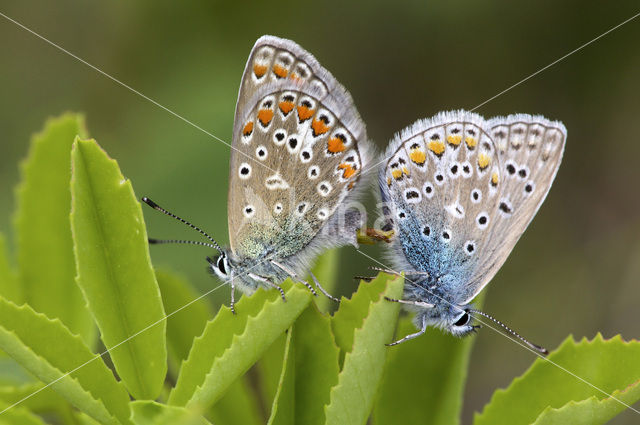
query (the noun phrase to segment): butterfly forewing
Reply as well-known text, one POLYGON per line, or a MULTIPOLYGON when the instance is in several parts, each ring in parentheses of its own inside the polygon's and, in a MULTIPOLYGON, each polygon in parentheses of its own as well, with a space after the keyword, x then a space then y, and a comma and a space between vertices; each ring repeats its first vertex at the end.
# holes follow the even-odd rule
POLYGON ((269 252, 275 252, 279 258, 285 258, 302 250, 331 218, 336 209, 358 182, 365 159, 359 142, 366 138, 363 125, 351 104, 336 104, 331 96, 307 83, 290 81, 268 85, 259 90, 236 128, 233 145, 239 151, 232 154, 230 166, 229 219, 231 248, 243 257, 256 258, 269 252))
POLYGON ((519 114, 506 117, 494 118, 487 123, 498 152, 500 167, 498 171, 500 178, 497 208, 491 212, 490 235, 481 249, 492 254, 483 256, 483 261, 466 284, 468 297, 466 303, 474 298, 491 279, 502 265, 543 202, 555 177, 562 158, 566 136, 566 129, 562 123, 550 121, 540 116, 519 114))
POLYGON ((264 86, 289 80, 307 83, 321 97, 331 94, 338 93, 344 103, 351 105, 353 101, 348 93, 326 69, 322 67, 314 57, 293 41, 266 35, 257 40, 251 52, 244 71, 240 87, 235 118, 237 122, 251 105, 247 105, 252 99, 256 91, 264 86))

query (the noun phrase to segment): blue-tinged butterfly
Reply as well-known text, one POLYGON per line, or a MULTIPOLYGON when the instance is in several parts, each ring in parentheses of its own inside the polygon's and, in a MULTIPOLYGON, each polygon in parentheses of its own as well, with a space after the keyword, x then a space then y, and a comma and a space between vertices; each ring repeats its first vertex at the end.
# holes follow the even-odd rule
POLYGON ((549 190, 560 165, 567 133, 563 124, 543 117, 519 114, 487 120, 476 114, 464 111, 439 113, 433 118, 419 121, 401 131, 389 144, 379 178, 385 224, 384 230, 394 230, 395 236, 390 246, 390 257, 395 270, 406 272, 406 281, 403 299, 398 301, 416 311, 415 323, 420 331, 396 341, 393 345, 422 335, 431 324, 455 335, 462 336, 474 330, 470 314, 478 314, 493 320, 537 350, 543 352, 542 348, 530 343, 485 313, 472 309, 470 303, 495 275, 538 210, 549 190))
MULTIPOLYGON (((347 244, 357 245, 356 232, 366 221, 365 212, 350 203, 356 192, 364 186, 360 181, 363 168, 368 165, 370 147, 364 125, 348 92, 315 58, 294 42, 271 36, 263 36, 254 44, 242 77, 235 114, 229 175, 228 204, 229 248, 222 248, 207 234, 191 225, 209 239, 207 246, 217 249, 220 255, 208 259, 210 270, 231 285, 231 307, 233 311, 235 286, 249 293, 262 286, 278 288, 284 300, 284 292, 279 284, 288 278, 304 283, 315 294, 312 286, 302 280, 309 271, 311 261, 323 250, 347 244)), ((145 197, 145 202, 158 210, 172 215, 145 197)), ((155 243, 176 242, 191 242, 150 240, 155 243)), ((327 295, 316 279, 312 276, 317 286, 327 295)))

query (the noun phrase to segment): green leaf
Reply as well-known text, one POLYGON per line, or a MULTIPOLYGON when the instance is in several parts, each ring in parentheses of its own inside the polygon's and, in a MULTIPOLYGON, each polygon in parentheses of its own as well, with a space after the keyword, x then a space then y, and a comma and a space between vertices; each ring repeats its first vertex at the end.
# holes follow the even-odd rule
POLYGON ((71 219, 77 267, 77 280, 101 332, 102 340, 109 351, 117 372, 131 394, 138 399, 154 399, 161 391, 167 368, 164 312, 160 293, 150 261, 147 238, 140 205, 137 201, 130 182, 123 177, 116 163, 92 140, 82 141, 77 138, 72 151, 72 208, 71 219))
MULTIPOLYGON (((324 289, 330 294, 336 296, 334 292, 336 288, 338 280, 337 277, 339 265, 339 248, 335 248, 324 252, 318 259, 312 271, 324 289)), ((319 297, 315 299, 315 303, 317 304, 320 311, 331 311, 338 305, 334 301, 320 293, 319 292, 319 297)), ((308 281, 313 285, 313 280, 308 281)))
POLYGON ((295 354, 295 424, 316 425, 324 424, 325 420, 324 406, 330 402, 330 389, 338 383, 339 365, 339 351, 332 333, 330 318, 320 313, 314 305, 310 305, 300 316, 293 326, 293 346, 295 354))
POLYGON ((338 362, 339 352, 332 335, 329 317, 321 314, 315 305, 311 304, 303 311, 285 338, 280 337, 265 353, 258 364, 259 381, 264 400, 272 400, 271 421, 275 423, 302 423, 308 425, 324 424, 324 405, 329 402, 330 388, 338 382, 338 362), (293 392, 295 396, 295 405, 290 397, 293 392))
POLYGON ((58 118, 47 121, 44 130, 33 137, 28 157, 21 165, 22 181, 16 190, 17 209, 14 221, 16 234, 18 274, 24 298, 18 302, 26 301, 36 310, 52 318, 60 318, 72 332, 80 334, 91 347, 95 339, 95 327, 80 291, 74 281, 76 272, 73 254, 73 246, 69 220, 71 194, 69 189, 70 171, 69 155, 75 135, 86 133, 82 116, 75 114, 66 114, 58 118))
POLYGON ((626 408, 619 400, 630 406, 640 399, 640 341, 625 342, 619 335, 606 341, 598 333, 594 339, 577 342, 570 336, 546 359, 538 358, 522 376, 515 378, 507 389, 495 391, 491 400, 480 414, 476 414, 474 425, 489 424, 496 425, 505 424, 558 424, 562 423, 581 424, 603 424, 626 408), (593 386, 613 396, 611 399, 593 386))
POLYGON ((74 412, 80 412, 72 407, 64 398, 50 387, 45 388, 45 384, 39 381, 17 386, 6 386, 0 387, 0 401, 8 406, 18 403, 15 407, 24 408, 34 413, 44 416, 48 418, 54 416, 58 418, 58 423, 74 423, 74 412))
POLYGON ((123 386, 116 381, 112 373, 96 354, 91 352, 80 337, 71 333, 59 320, 54 320, 34 311, 28 304, 19 307, 10 302, 0 299, 0 348, 16 360, 26 369, 52 388, 76 407, 103 423, 111 424, 128 423, 129 411, 128 396, 123 386))
POLYGON ((296 374, 294 356, 294 348, 291 342, 292 336, 292 330, 290 329, 287 335, 284 351, 284 356, 282 364, 281 372, 275 396, 272 403, 271 412, 268 425, 293 425, 296 423, 294 419, 295 399, 295 378, 296 374))
POLYGON ((398 298, 402 295, 404 278, 400 277, 392 277, 385 274, 381 274, 370 284, 361 283, 358 292, 363 290, 368 292, 373 288, 382 287, 377 297, 369 302, 366 317, 361 327, 357 328, 354 333, 352 349, 346 354, 343 368, 339 375, 339 383, 331 389, 330 401, 325 410, 327 425, 361 425, 366 423, 373 405, 375 396, 382 378, 388 348, 384 344, 389 342, 395 329, 399 307, 398 303, 387 302, 383 297, 398 298))
POLYGON ((26 371, 13 359, 0 350, 0 385, 5 386, 19 386, 25 384, 34 382, 34 378, 26 371))
POLYGON ((3 413, 0 413, 0 425, 46 425, 46 423, 38 416, 34 414, 28 410, 24 408, 12 408, 8 410, 5 410, 8 406, 3 403, 0 403, 0 411, 3 413))
POLYGON ((16 386, 4 386, 0 387, 0 401, 8 406, 19 402, 20 407, 24 407, 32 411, 37 412, 57 411, 64 409, 68 406, 65 399, 57 393, 50 387, 44 388, 45 384, 41 382, 35 382, 16 386))
POLYGON ((361 281, 357 291, 350 299, 342 298, 338 309, 332 318, 332 327, 336 342, 342 353, 350 352, 353 344, 354 335, 354 331, 361 326, 368 313, 372 301, 377 301, 381 292, 386 288, 387 283, 386 279, 377 278, 368 283, 361 281))
POLYGON ((276 395, 282 372, 283 361, 285 353, 285 347, 287 343, 288 334, 282 333, 275 340, 263 353, 260 357, 259 361, 251 368, 247 375, 256 382, 256 389, 260 396, 265 408, 265 412, 268 418, 269 412, 269 408, 276 395))
MULTIPOLYGON (((202 335, 195 340, 187 361, 183 363, 176 387, 170 394, 169 403, 175 405, 200 406, 204 408, 216 402, 233 382, 253 365, 276 338, 289 328, 298 316, 311 301, 311 293, 301 285, 292 287, 286 291, 287 302, 283 302, 278 291, 273 290, 269 291, 259 290, 251 296, 244 296, 237 304, 236 310, 238 314, 234 316, 227 307, 223 307, 212 321, 208 322, 202 335)), ((291 284, 285 281, 285 288, 291 284)))
POLYGON ((0 297, 18 303, 22 302, 23 296, 21 292, 21 288, 18 284, 16 275, 10 264, 6 247, 6 241, 4 235, 0 233, 0 297))
POLYGON ((73 412, 73 418, 71 423, 79 425, 100 425, 100 423, 94 420, 94 419, 87 415, 81 412, 73 412))
MULTIPOLYGON (((374 424, 381 425, 403 423, 410 424, 414 423, 440 425, 451 425, 460 423, 465 385, 471 351, 476 336, 457 338, 438 329, 430 328, 425 334, 417 338, 389 348, 389 354, 378 402, 374 410, 374 424), (401 409, 397 404, 401 400, 401 409)), ((409 317, 400 321, 396 339, 417 331, 409 317)), ((475 304, 475 308, 481 308, 482 300, 478 299, 475 304)))
POLYGON ((136 425, 173 425, 177 424, 184 425, 210 425, 210 423, 205 419, 195 410, 188 410, 182 407, 170 406, 150 401, 135 401, 131 403, 132 407, 132 419, 136 425))
POLYGON ((261 416, 258 402, 255 391, 245 375, 237 379, 227 390, 217 403, 210 409, 208 417, 214 424, 235 425, 259 425, 264 424, 265 420, 261 416))
POLYGON ((181 363, 186 359, 195 337, 201 334, 207 321, 213 316, 210 306, 204 297, 198 299, 198 294, 191 288, 186 280, 168 271, 158 270, 156 276, 163 300, 164 309, 167 313, 167 345, 169 356, 169 364, 174 376, 176 376, 181 363))

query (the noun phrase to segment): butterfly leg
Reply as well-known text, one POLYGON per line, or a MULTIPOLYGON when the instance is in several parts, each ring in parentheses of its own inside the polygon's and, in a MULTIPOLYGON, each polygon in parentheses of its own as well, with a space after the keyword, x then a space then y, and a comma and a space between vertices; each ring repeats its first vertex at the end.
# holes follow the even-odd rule
MULTIPOLYGON (((382 268, 374 266, 370 266, 369 269, 390 274, 398 276, 402 275, 396 271, 389 269, 382 268)), ((411 271, 410 275, 424 275, 428 277, 429 273, 425 271, 411 271)))
POLYGON ((287 302, 286 301, 285 293, 282 287, 270 281, 268 281, 268 285, 274 288, 278 289, 281 295, 283 302, 287 302))
POLYGON ((423 317, 422 324, 422 328, 418 332, 411 334, 408 335, 402 338, 401 339, 391 343, 385 344, 387 346, 394 346, 407 341, 418 337, 422 335, 426 332, 427 324, 427 322, 426 317, 423 317))
POLYGON ((374 266, 370 266, 369 269, 372 270, 376 271, 394 275, 398 276, 402 276, 397 272, 393 270, 389 269, 382 268, 374 266))
POLYGON ((355 281, 356 280, 362 280, 368 283, 375 279, 377 277, 375 276, 369 276, 358 275, 354 276, 355 281))
POLYGON ((232 272, 230 281, 231 291, 231 297, 230 306, 231 312, 235 315, 236 315, 235 306, 235 286, 234 281, 233 274, 232 272))
POLYGON ((296 279, 294 280, 296 280, 300 283, 304 284, 314 296, 318 296, 317 292, 314 289, 309 283, 304 280, 296 279))
POLYGON ((325 296, 330 299, 334 301, 339 303, 340 301, 339 299, 335 297, 330 294, 323 288, 318 280, 313 273, 309 272, 309 273, 312 278, 314 282, 314 283, 325 296))
POLYGON ((267 286, 269 287, 278 289, 284 302, 286 302, 285 292, 284 291, 281 286, 273 282, 269 279, 263 277, 249 272, 248 276, 255 280, 263 283, 267 286))
POLYGON ((426 308, 433 308, 435 304, 428 303, 426 302, 416 301, 397 299, 386 297, 385 298, 387 301, 400 303, 402 304, 416 306, 426 308))
POLYGON ((318 296, 317 292, 316 292, 310 284, 304 280, 300 279, 295 272, 294 272, 287 267, 277 262, 272 260, 271 263, 275 265, 281 269, 288 274, 291 278, 297 282, 304 284, 314 296, 318 296))

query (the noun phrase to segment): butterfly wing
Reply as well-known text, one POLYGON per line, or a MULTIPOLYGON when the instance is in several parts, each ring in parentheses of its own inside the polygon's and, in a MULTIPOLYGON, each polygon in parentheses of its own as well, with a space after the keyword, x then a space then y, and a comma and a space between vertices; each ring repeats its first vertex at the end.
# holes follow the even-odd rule
POLYGON ((549 191, 561 162, 567 134, 566 128, 562 123, 549 120, 543 117, 523 114, 517 114, 504 117, 496 117, 487 122, 498 152, 500 167, 500 192, 497 206, 491 214, 492 221, 487 229, 490 235, 482 249, 492 254, 481 256, 484 260, 478 267, 473 276, 466 284, 468 296, 465 303, 470 302, 494 276, 505 261, 512 249, 535 215, 549 191))
POLYGON ((496 207, 498 197, 497 172, 500 167, 497 150, 490 137, 485 121, 479 115, 463 111, 440 113, 432 119, 419 121, 401 132, 390 145, 386 155, 390 158, 380 173, 380 184, 384 201, 389 200, 387 209, 383 208, 387 221, 391 222, 398 234, 393 243, 397 253, 395 266, 427 272, 442 285, 447 285, 448 292, 454 299, 458 298, 454 292, 471 276, 479 261, 478 251, 488 237, 487 224, 483 219, 479 225, 477 219, 496 207))
POLYGON ((358 183, 363 168, 367 163, 368 144, 364 126, 348 93, 307 53, 294 43, 272 37, 263 37, 256 43, 245 72, 237 108, 230 165, 229 205, 228 213, 231 249, 242 258, 258 258, 270 254, 275 259, 285 259, 306 250, 314 238, 319 237, 326 247, 355 242, 355 231, 362 223, 348 220, 336 231, 337 224, 336 212, 358 183), (299 71, 298 62, 308 64, 308 79, 267 77, 279 69, 277 65, 282 52, 287 54, 288 74, 293 69, 299 71), (255 64, 267 64, 266 56, 272 58, 261 78, 273 78, 264 84, 256 82, 255 64), (249 92, 254 92, 252 97, 247 99, 249 92), (265 48, 269 55, 264 55, 265 48))

